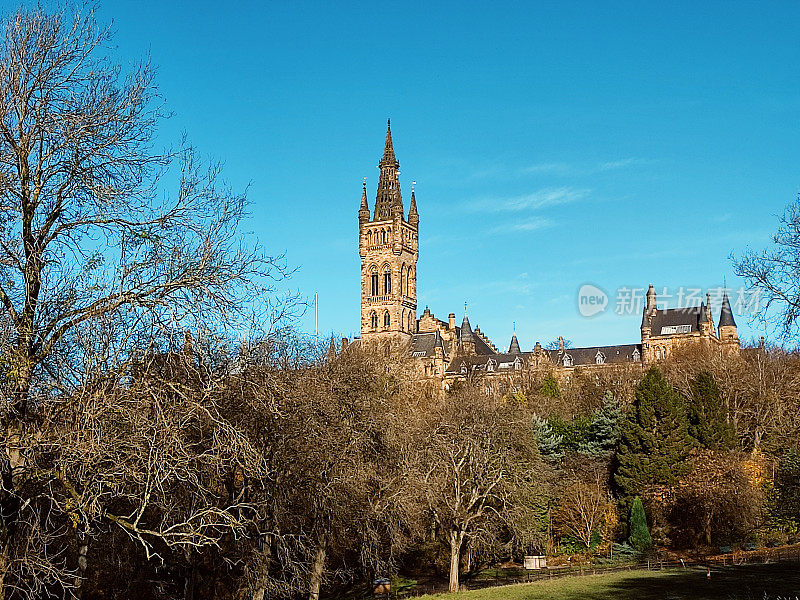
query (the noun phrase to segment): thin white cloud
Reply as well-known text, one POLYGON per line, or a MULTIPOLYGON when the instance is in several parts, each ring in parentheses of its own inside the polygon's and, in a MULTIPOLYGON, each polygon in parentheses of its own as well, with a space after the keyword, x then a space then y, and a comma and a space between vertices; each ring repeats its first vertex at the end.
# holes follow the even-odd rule
POLYGON ((553 226, 554 222, 550 219, 539 217, 532 217, 522 221, 518 221, 498 225, 490 229, 488 233, 493 234, 499 234, 511 232, 522 232, 533 231, 553 226))
POLYGON ((629 157, 601 163, 597 166, 597 171, 604 171, 620 169, 632 166, 646 163, 647 161, 640 158, 629 157))
POLYGON ((502 199, 492 198, 482 199, 471 203, 467 206, 474 212, 511 212, 534 211, 544 208, 572 203, 583 199, 589 194, 589 190, 569 187, 559 187, 557 188, 545 188, 529 194, 502 199))
POLYGON ((551 162, 547 163, 542 163, 531 165, 522 169, 522 173, 545 173, 568 174, 574 170, 569 164, 561 162, 551 162))

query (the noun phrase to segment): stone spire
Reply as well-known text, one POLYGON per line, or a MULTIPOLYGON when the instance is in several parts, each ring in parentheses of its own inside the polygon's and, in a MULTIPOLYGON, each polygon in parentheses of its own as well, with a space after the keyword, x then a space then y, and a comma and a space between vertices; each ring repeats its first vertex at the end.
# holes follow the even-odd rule
POLYGON ((394 152, 390 126, 390 121, 388 121, 384 153, 378 166, 381 170, 376 199, 374 221, 389 220, 396 213, 403 214, 402 201, 398 176, 399 163, 396 159, 394 152))
POLYGON ((657 309, 656 293, 653 284, 650 284, 646 296, 646 312, 649 314, 653 314, 657 309))
POLYGON ((517 338, 515 334, 513 334, 511 340, 510 345, 508 350, 508 354, 521 354, 520 346, 519 346, 517 338))
POLYGON ((476 354, 476 346, 475 337, 473 333, 465 310, 464 316, 460 330, 460 340, 459 349, 462 354, 468 355, 472 355, 476 354))
POLYGON ((419 216, 417 210, 415 195, 415 186, 416 182, 412 182, 412 191, 410 207, 408 218, 408 223, 414 227, 418 227, 419 221, 419 216))
POLYGON ((727 294, 727 291, 724 291, 721 308, 721 311, 719 323, 719 327, 736 327, 736 326, 732 311, 727 294))
POLYGON ((460 331, 460 337, 462 343, 467 342, 474 342, 474 338, 470 323, 468 319, 467 312, 465 311, 460 331))
POLYGON ((369 221, 370 213, 367 200, 366 183, 366 177, 363 182, 362 193, 360 208, 358 213, 359 217, 359 222, 362 223, 369 221))

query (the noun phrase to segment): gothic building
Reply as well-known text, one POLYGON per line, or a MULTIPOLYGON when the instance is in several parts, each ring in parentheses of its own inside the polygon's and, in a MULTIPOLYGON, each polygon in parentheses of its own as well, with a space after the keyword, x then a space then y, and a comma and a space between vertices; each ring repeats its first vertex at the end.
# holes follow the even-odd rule
POLYGON ((565 376, 577 368, 602 368, 607 365, 624 364, 642 367, 664 359, 677 348, 689 344, 705 344, 719 347, 725 351, 737 351, 740 347, 736 326, 727 293, 723 295, 718 326, 714 326, 709 298, 699 306, 675 309, 659 309, 653 284, 649 286, 643 311, 639 342, 621 345, 568 348, 559 337, 559 348, 545 349, 537 341, 531 350, 523 351, 516 336, 512 336, 507 351, 502 351, 477 327, 473 328, 465 311, 461 324, 457 326, 455 313, 450 313, 446 322, 437 318, 426 308, 417 318, 416 270, 419 248, 419 218, 413 186, 408 214, 405 214, 399 179, 399 163, 396 158, 389 123, 383 155, 379 163, 380 175, 373 212, 369 207, 365 181, 359 211, 359 251, 361 259, 361 338, 363 343, 384 342, 407 344, 422 376, 443 382, 466 377, 476 372, 490 376, 537 369, 548 369, 565 376))

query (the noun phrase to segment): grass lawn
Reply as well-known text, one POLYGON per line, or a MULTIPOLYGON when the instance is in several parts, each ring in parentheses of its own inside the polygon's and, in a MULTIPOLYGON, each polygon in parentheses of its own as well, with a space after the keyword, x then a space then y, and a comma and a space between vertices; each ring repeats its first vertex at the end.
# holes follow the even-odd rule
POLYGON ((517 585, 489 588, 467 592, 420 597, 420 599, 465 600, 609 600, 621 598, 640 600, 754 600, 800 598, 800 564, 771 564, 713 568, 711 580, 707 580, 705 569, 693 568, 658 571, 629 571, 598 575, 577 576, 517 585))

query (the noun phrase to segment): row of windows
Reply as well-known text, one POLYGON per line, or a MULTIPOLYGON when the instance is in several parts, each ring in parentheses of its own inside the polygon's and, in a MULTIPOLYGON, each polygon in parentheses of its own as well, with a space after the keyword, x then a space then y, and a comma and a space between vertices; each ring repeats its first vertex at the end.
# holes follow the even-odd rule
MULTIPOLYGON (((414 312, 403 309, 401 316, 399 325, 401 330, 402 330, 414 333, 416 322, 414 312)), ((378 329, 379 317, 377 312, 374 309, 370 314, 370 325, 373 330, 378 329)), ((388 310, 385 310, 383 314, 383 328, 386 329, 390 328, 392 324, 390 314, 388 310)))
MULTIPOLYGON (((389 243, 391 240, 391 227, 387 228, 382 228, 378 230, 369 230, 367 233, 367 245, 369 246, 389 243)), ((413 232, 404 230, 404 233, 411 239, 415 238, 413 232)))
MULTIPOLYGON (((404 264, 400 270, 400 291, 407 296, 412 296, 412 291, 411 280, 413 279, 414 273, 411 267, 406 268, 404 264)), ((370 277, 370 296, 376 296, 381 295, 380 281, 379 274, 376 267, 373 266, 370 277)), ((392 292, 392 277, 388 266, 384 266, 382 285, 383 295, 390 295, 392 292)))

